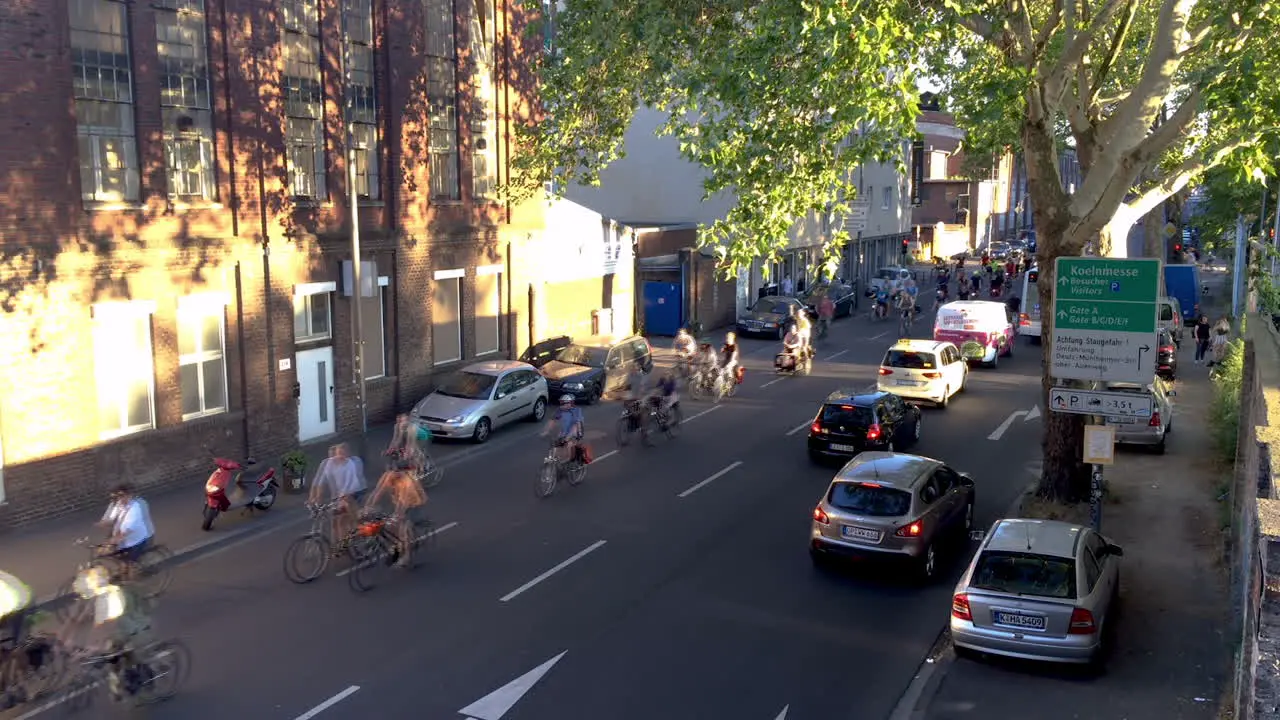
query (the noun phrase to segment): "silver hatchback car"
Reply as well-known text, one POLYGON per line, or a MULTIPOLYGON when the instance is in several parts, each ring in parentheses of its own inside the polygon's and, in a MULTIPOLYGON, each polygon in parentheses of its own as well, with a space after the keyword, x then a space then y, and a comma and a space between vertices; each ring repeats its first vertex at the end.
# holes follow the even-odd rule
POLYGON ((931 458, 899 453, 867 451, 856 456, 841 469, 813 511, 809 552, 816 563, 821 563, 832 555, 913 561, 923 579, 932 579, 937 571, 940 545, 949 541, 956 547, 965 547, 972 526, 975 489, 973 479, 931 458))
POLYGON ((487 441, 494 429, 506 424, 526 419, 538 422, 545 417, 548 398, 548 381, 532 366, 520 361, 500 360, 475 363, 446 377, 437 388, 414 407, 412 415, 427 426, 434 435, 444 438, 473 440, 479 443, 487 441))
POLYGON ((1103 632, 1119 593, 1119 559, 1124 551, 1090 528, 1059 521, 1005 518, 996 522, 983 540, 970 565, 954 590, 950 627, 957 653, 982 652, 1023 659, 1067 663, 1092 663, 1102 658, 1103 632))
POLYGON ((1142 445, 1151 448, 1155 453, 1162 454, 1166 451, 1167 434, 1171 433, 1174 413, 1174 404, 1172 398, 1176 396, 1176 392, 1169 383, 1159 377, 1155 377, 1152 383, 1147 385, 1119 382, 1093 383, 1097 389, 1112 393, 1129 393, 1149 396, 1153 414, 1144 418, 1103 416, 1105 424, 1115 427, 1115 443, 1120 444, 1142 445))

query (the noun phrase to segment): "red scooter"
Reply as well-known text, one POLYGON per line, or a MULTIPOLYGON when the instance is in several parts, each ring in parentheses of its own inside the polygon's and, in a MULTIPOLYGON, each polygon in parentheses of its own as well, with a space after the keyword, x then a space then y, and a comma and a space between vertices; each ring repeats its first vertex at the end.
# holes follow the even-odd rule
MULTIPOLYGON (((203 510, 202 530, 209 531, 218 515, 234 507, 243 508, 247 513, 255 509, 266 511, 273 506, 278 490, 274 468, 269 468, 259 475, 246 478, 244 468, 240 463, 224 458, 213 458, 216 468, 205 484, 206 499, 203 510)), ((245 465, 254 465, 254 460, 246 460, 245 465)))

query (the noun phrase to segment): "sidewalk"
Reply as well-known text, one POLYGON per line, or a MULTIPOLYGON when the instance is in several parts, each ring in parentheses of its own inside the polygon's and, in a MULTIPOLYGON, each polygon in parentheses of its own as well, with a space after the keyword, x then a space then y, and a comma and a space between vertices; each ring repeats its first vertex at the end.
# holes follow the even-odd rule
MULTIPOLYGON (((186 556, 249 534, 266 530, 301 514, 305 495, 288 490, 276 466, 281 488, 273 508, 267 512, 255 511, 249 515, 233 510, 218 517, 210 532, 200 530, 205 476, 191 478, 190 482, 147 496, 158 541, 171 549, 179 562, 186 556)), ((86 535, 97 541, 105 532, 96 526, 105 507, 70 515, 4 536, 0 548, 0 568, 26 582, 39 602, 47 602, 73 575, 78 564, 87 560, 89 550, 74 543, 86 535)), ((363 456, 370 467, 377 462, 377 451, 370 453, 363 448, 385 448, 390 440, 392 425, 373 426, 367 435, 350 439, 354 452, 363 456)), ((303 448, 309 459, 307 474, 309 479, 336 439, 303 448)))
POLYGON ((1123 609, 1106 675, 1091 680, 1066 668, 1005 661, 956 659, 949 650, 938 661, 941 680, 929 706, 911 717, 933 720, 1034 717, 1043 720, 1171 720, 1175 718, 1218 718, 1220 705, 1228 706, 1230 649, 1224 631, 1230 627, 1227 569, 1223 566, 1222 547, 1226 508, 1218 499, 1229 486, 1231 467, 1221 467, 1213 456, 1207 419, 1212 390, 1205 367, 1193 365, 1189 348, 1182 353, 1181 378, 1177 385, 1175 431, 1165 456, 1118 448, 1116 464, 1106 469, 1109 496, 1103 510, 1102 532, 1126 550, 1121 566, 1121 601, 1123 609))

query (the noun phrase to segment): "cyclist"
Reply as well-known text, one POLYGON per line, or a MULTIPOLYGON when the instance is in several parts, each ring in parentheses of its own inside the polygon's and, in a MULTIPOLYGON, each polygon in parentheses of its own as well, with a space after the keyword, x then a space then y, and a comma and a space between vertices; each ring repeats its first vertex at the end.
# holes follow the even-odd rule
POLYGON ((80 571, 72 587, 81 598, 93 601, 95 626, 109 625, 100 659, 107 661, 110 667, 107 677, 107 685, 114 700, 118 701, 137 692, 146 680, 145 673, 132 652, 146 645, 151 636, 151 620, 149 604, 144 597, 128 586, 114 585, 105 568, 95 565, 80 571))
POLYGON ((557 426, 557 433, 556 445, 558 449, 557 456, 560 462, 566 462, 575 457, 584 431, 584 418, 581 409, 576 407, 574 395, 564 393, 559 400, 559 409, 554 417, 550 419, 541 435, 546 436, 553 426, 557 426))
POLYGON ((0 658, 3 658, 5 652, 18 646, 24 640, 28 608, 32 598, 30 588, 16 577, 0 571, 0 658))
POLYGON ((824 293, 818 303, 817 309, 819 320, 819 336, 824 337, 829 332, 830 326, 835 314, 835 304, 828 293, 824 293))
POLYGON ((783 351, 775 360, 775 365, 780 368, 789 369, 793 369, 802 361, 801 354, 803 346, 800 336, 796 328, 792 326, 783 338, 783 351))
POLYGON ((899 311, 904 324, 909 327, 912 323, 914 319, 914 315, 915 299, 908 290, 903 289, 896 295, 895 309, 899 311))
POLYGON ((812 325, 805 308, 792 306, 792 314, 794 325, 794 330, 797 334, 799 338, 801 350, 807 353, 811 350, 810 342, 812 331, 812 325))
POLYGON ((673 373, 669 371, 662 375, 654 390, 654 394, 650 396, 650 402, 656 405, 664 417, 679 400, 678 393, 678 384, 673 373))
POLYGON ((697 358, 697 369, 699 381, 707 385, 711 384, 718 375, 719 370, 717 354, 713 347, 710 343, 704 343, 700 346, 697 358))
POLYGON ((648 377, 639 364, 634 364, 628 374, 626 404, 627 413, 642 424, 644 420, 644 414, 640 410, 640 406, 646 395, 648 383, 648 377))
POLYGON ((876 287, 875 303, 873 309, 873 317, 877 315, 882 318, 887 315, 890 297, 890 292, 887 285, 883 284, 876 287))
POLYGON ((125 561, 129 567, 135 566, 146 551, 150 548, 155 532, 146 501, 133 493, 127 484, 121 484, 113 490, 108 507, 99 524, 112 527, 107 543, 115 547, 113 554, 125 561))
POLYGON ((364 505, 366 511, 376 508, 378 502, 385 495, 389 496, 392 506, 391 514, 393 527, 399 540, 398 559, 397 564, 402 567, 407 566, 410 562, 413 545, 419 539, 414 536, 414 517, 427 502, 427 495, 414 475, 404 469, 391 469, 383 474, 364 505))
POLYGON ((417 469, 426 466, 426 454, 421 443, 430 441, 430 432, 415 422, 406 414, 400 414, 397 418, 393 435, 386 453, 389 457, 393 458, 393 462, 398 469, 417 469))
POLYGON ((689 364, 695 357, 697 350, 697 344, 695 339, 690 333, 687 328, 680 328, 678 331, 674 341, 673 348, 675 352, 678 364, 683 372, 687 373, 691 369, 689 364))
POLYGON ((720 351, 720 365, 722 369, 723 383, 737 383, 736 375, 739 364, 739 347, 737 341, 736 333, 731 331, 726 333, 725 342, 720 351))
POLYGON ((334 544, 333 551, 336 555, 344 549, 345 541, 354 528, 352 517, 359 509, 361 499, 368 487, 361 458, 351 456, 346 442, 329 447, 329 457, 320 464, 308 498, 310 503, 317 504, 329 499, 338 501, 338 506, 332 515, 334 544))

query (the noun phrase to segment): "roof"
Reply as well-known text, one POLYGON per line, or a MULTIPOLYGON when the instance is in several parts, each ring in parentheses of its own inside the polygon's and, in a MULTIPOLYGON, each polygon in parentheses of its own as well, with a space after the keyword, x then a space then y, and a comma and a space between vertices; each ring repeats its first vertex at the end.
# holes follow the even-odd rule
POLYGON ((834 482, 871 482, 903 489, 909 489, 940 465, 939 461, 921 456, 899 453, 876 451, 868 451, 861 453, 843 467, 835 477, 834 482))
POLYGON ((1066 558, 1075 558, 1076 546, 1084 528, 1078 525, 1061 521, 1026 519, 1004 519, 999 521, 989 534, 985 550, 1016 552, 1027 552, 1050 556, 1066 558))
POLYGON ((516 369, 533 369, 532 366, 524 362, 512 360, 490 360, 471 364, 462 369, 463 371, 476 374, 493 375, 498 375, 504 372, 516 369))
POLYGON ((841 389, 830 393, 825 400, 825 404, 847 404, 864 407, 869 407, 878 400, 890 394, 889 392, 874 390, 870 391, 841 389))
POLYGON ((952 344, 946 342, 924 339, 900 339, 888 349, 890 350, 901 349, 912 351, 919 351, 938 352, 942 347, 952 344))

